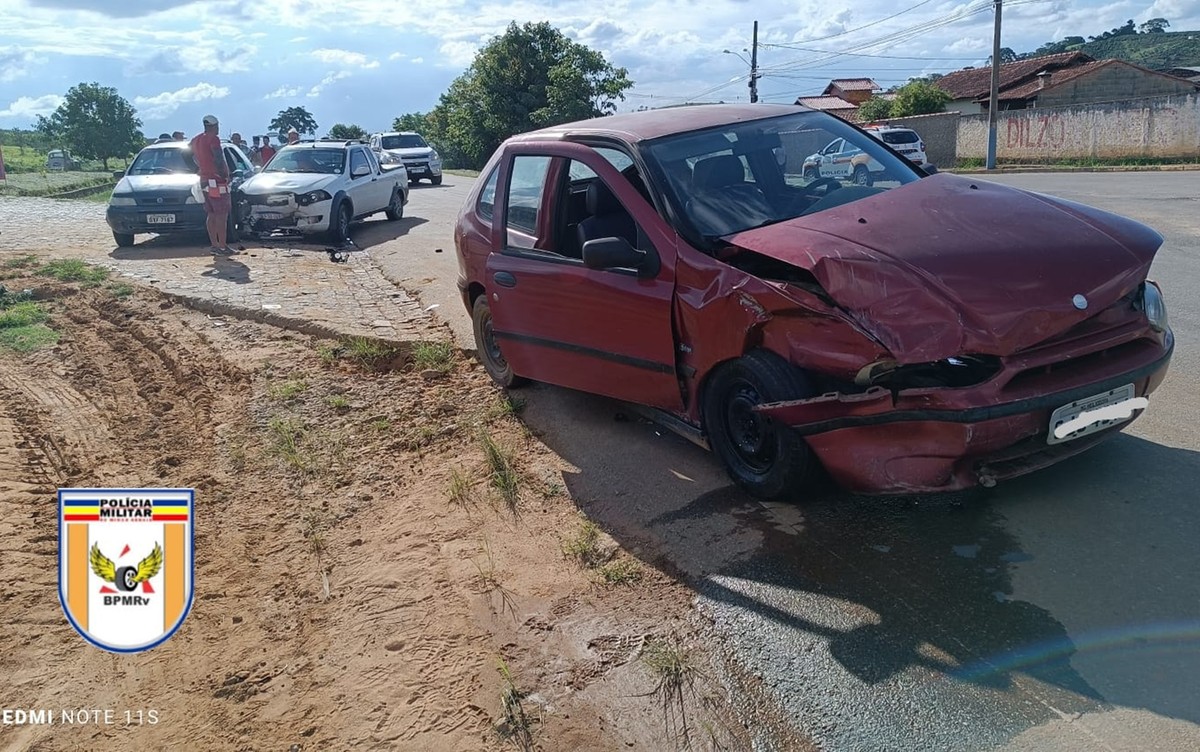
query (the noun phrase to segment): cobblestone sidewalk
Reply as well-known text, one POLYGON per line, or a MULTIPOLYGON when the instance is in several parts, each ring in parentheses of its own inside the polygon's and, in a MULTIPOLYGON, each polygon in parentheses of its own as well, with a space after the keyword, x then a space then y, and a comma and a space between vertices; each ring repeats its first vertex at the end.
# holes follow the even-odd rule
POLYGON ((445 327, 403 290, 387 280, 368 250, 352 250, 343 262, 334 262, 321 245, 249 241, 238 245, 245 249, 230 257, 215 257, 196 241, 167 238, 142 239, 132 248, 116 249, 103 218, 104 206, 80 201, 0 198, 0 257, 10 258, 25 252, 79 258, 110 268, 122 276, 154 286, 202 309, 221 314, 246 316, 300 331, 336 336, 367 335, 400 342, 447 338, 445 327))

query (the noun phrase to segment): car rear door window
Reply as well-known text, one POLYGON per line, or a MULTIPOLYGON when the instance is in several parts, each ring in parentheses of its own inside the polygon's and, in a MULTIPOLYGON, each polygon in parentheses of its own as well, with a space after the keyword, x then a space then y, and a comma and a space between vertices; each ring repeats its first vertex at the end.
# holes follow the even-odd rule
POLYGON ((350 158, 350 172, 353 177, 356 170, 361 166, 369 166, 365 155, 361 149, 355 149, 351 151, 350 158))
POLYGON ((538 213, 542 200, 547 170, 551 157, 518 155, 514 159, 509 183, 506 219, 511 244, 523 247, 534 247, 530 244, 514 236, 513 232, 529 236, 535 236, 538 228, 538 213))

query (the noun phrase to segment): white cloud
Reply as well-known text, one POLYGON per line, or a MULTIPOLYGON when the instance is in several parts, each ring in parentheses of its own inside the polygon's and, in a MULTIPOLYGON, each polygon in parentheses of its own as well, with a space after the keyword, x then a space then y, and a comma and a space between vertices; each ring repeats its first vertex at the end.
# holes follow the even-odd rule
POLYGON ((224 98, 229 95, 230 91, 228 87, 218 86, 208 83, 201 83, 196 85, 169 92, 165 92, 149 97, 135 97, 133 102, 147 119, 154 120, 163 118, 173 113, 184 104, 224 98))
POLYGON ((968 55, 975 53, 990 55, 990 48, 991 40, 981 37, 963 37, 941 48, 943 52, 959 55, 959 54, 968 55))
POLYGON ((31 52, 12 49, 0 49, 0 83, 11 82, 30 73, 34 67, 44 65, 47 61, 46 57, 41 57, 31 52))
POLYGON ((307 41, 308 37, 304 36, 298 36, 290 39, 288 43, 293 43, 293 44, 302 42, 307 41))
POLYGON ((280 86, 278 89, 264 96, 264 99, 276 99, 281 98, 294 97, 298 95, 303 91, 303 87, 294 87, 280 86))
POLYGON ((55 94, 47 94, 36 98, 25 96, 20 97, 14 101, 5 109, 0 111, 0 118, 25 118, 32 119, 38 115, 48 115, 57 109, 64 101, 62 96, 55 94))
POLYGON ((424 61, 423 57, 416 57, 409 61, 415 64, 422 64, 424 61))
POLYGON ((407 57, 405 53, 395 52, 388 55, 388 60, 393 61, 404 59, 406 57, 407 57))
POLYGON ((356 67, 366 69, 371 69, 379 67, 378 61, 372 60, 362 53, 333 49, 324 48, 312 51, 311 56, 324 63, 338 65, 345 67, 356 67))
POLYGON ((441 59, 446 67, 462 68, 470 65, 479 49, 479 45, 465 41, 447 41, 440 46, 441 59))
POLYGON ((350 73, 343 71, 336 71, 328 74, 317 84, 312 87, 307 94, 308 98, 317 98, 327 86, 337 81, 348 77, 350 73))

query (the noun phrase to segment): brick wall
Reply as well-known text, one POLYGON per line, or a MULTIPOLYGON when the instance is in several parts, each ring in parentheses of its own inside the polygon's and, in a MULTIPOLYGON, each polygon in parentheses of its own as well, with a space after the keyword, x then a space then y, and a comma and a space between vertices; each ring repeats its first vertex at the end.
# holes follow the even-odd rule
POLYGON ((1152 74, 1140 69, 1116 63, 1110 63, 1092 72, 1053 87, 1037 96, 1037 107, 1056 107, 1077 104, 1118 102, 1165 96, 1184 96, 1197 92, 1194 85, 1182 79, 1152 74))
MULTIPOLYGON (((1114 159, 1131 157, 1152 158, 1200 158, 1200 95, 1185 95, 1099 104, 1007 111, 998 113, 997 159, 1028 161, 1089 158, 1114 159)), ((986 158, 988 125, 986 116, 961 116, 958 121, 956 151, 958 158, 986 158)))
POLYGON ((889 118, 886 122, 897 127, 910 128, 920 135, 925 144, 928 161, 941 168, 952 167, 956 164, 958 123, 961 114, 955 111, 935 114, 898 118, 889 118))

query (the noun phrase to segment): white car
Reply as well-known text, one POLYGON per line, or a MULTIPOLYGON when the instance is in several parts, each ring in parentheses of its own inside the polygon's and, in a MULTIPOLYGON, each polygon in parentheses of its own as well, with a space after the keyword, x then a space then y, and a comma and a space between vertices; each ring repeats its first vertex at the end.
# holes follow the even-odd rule
POLYGON ((885 169, 883 165, 853 143, 843 138, 836 138, 818 152, 807 157, 803 166, 803 174, 806 180, 815 180, 819 178, 830 178, 847 180, 861 186, 871 186, 877 176, 883 173, 885 169))
POLYGON ((281 231, 304 235, 327 234, 335 243, 348 240, 350 223, 378 212, 385 212, 389 220, 400 220, 409 197, 408 176, 404 165, 382 165, 372 150, 361 141, 342 141, 324 140, 282 147, 264 170, 242 184, 241 191, 248 208, 244 223, 247 232, 260 235, 281 231))
POLYGON ((887 126, 869 126, 864 129, 867 133, 886 144, 913 163, 919 166, 924 166, 927 162, 924 142, 916 131, 907 128, 887 126))
POLYGON ((386 153, 401 158, 407 170, 410 182, 415 185, 423 178, 428 178, 433 185, 440 185, 442 181, 442 161, 436 149, 429 145, 420 134, 413 132, 388 132, 374 134, 370 141, 371 149, 380 155, 386 153))

